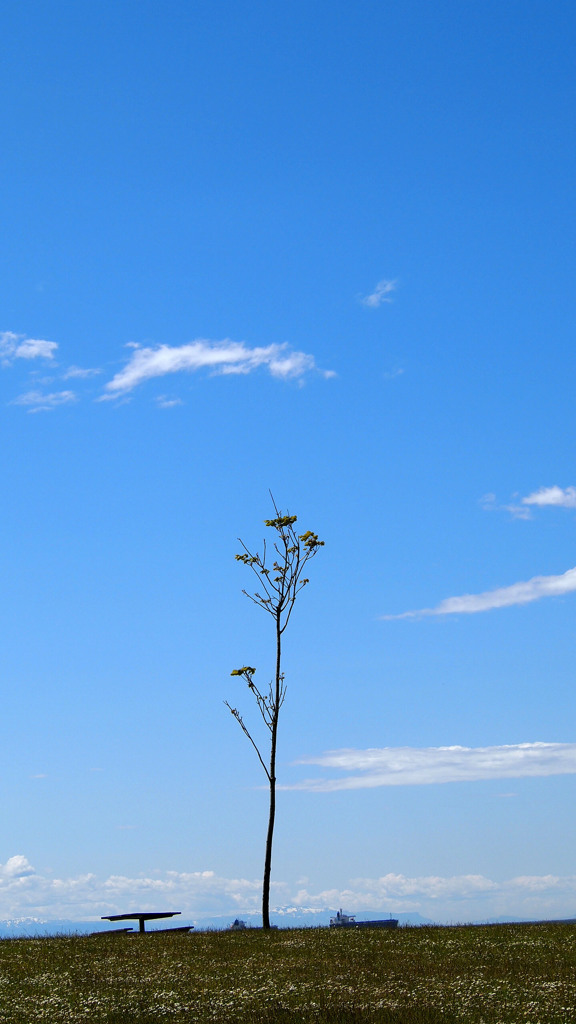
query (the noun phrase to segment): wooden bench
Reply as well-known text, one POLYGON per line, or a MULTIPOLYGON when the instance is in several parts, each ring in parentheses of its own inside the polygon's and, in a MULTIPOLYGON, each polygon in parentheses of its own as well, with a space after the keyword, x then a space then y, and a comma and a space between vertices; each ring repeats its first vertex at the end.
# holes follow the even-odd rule
MULTIPOLYGON (((141 912, 104 916, 100 919, 113 922, 118 921, 137 920, 139 923, 139 934, 155 934, 171 932, 189 932, 194 926, 182 926, 170 928, 156 929, 151 933, 146 933, 145 922, 147 921, 168 918, 181 914, 181 912, 141 912)), ((116 931, 132 932, 132 928, 113 930, 116 931)))

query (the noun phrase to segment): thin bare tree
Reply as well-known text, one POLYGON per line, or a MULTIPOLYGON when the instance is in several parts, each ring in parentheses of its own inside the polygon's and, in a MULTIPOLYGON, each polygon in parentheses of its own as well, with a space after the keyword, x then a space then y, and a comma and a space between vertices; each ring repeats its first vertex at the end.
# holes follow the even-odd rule
POLYGON ((277 533, 273 543, 273 561, 271 567, 267 566, 267 547, 264 539, 262 555, 251 552, 240 539, 243 551, 235 556, 236 560, 248 566, 258 578, 259 590, 254 593, 242 590, 249 599, 273 617, 276 642, 276 658, 275 675, 267 690, 262 693, 254 681, 255 668, 246 666, 233 670, 231 675, 243 677, 255 699, 261 716, 270 734, 269 754, 264 755, 237 708, 225 703, 255 750, 269 783, 269 814, 266 840, 262 898, 262 919, 264 929, 270 929, 269 902, 273 838, 276 809, 276 764, 279 715, 286 696, 286 687, 282 670, 282 638, 290 620, 297 596, 310 580, 304 576, 305 566, 324 544, 311 530, 299 536, 293 528, 298 516, 281 513, 272 497, 276 517, 264 522, 277 533))

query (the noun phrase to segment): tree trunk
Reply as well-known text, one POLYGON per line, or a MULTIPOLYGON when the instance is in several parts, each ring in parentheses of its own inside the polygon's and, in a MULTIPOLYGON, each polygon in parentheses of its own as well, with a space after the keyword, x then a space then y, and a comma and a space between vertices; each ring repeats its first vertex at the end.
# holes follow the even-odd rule
POLYGON ((270 780, 270 797, 269 818, 266 844, 262 902, 262 911, 263 929, 270 929, 269 904, 272 848, 275 814, 275 790, 276 780, 273 775, 270 780))
POLYGON ((271 868, 276 799, 276 777, 275 773, 276 753, 278 719, 280 708, 281 682, 281 609, 277 609, 276 618, 276 647, 275 706, 271 732, 270 781, 269 817, 266 843, 262 903, 262 913, 263 929, 270 930, 269 908, 271 868))

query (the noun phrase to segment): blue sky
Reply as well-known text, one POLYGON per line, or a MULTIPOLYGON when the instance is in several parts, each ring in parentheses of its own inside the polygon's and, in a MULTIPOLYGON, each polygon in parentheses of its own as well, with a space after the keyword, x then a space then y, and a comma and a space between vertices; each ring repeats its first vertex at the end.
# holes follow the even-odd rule
POLYGON ((274 671, 271 623, 240 594, 250 580, 235 559, 239 538, 257 548, 274 499, 325 540, 285 638, 286 704, 282 712, 273 904, 421 912, 442 921, 503 915, 572 916, 576 911, 574 832, 576 602, 574 416, 575 41, 576 13, 569 3, 327 3, 136 2, 11 0, 2 9, 0 317, 2 645, 0 916, 84 917, 171 905, 193 915, 258 908, 266 808, 257 761, 222 701, 253 711, 231 668, 254 664, 263 682, 274 671))

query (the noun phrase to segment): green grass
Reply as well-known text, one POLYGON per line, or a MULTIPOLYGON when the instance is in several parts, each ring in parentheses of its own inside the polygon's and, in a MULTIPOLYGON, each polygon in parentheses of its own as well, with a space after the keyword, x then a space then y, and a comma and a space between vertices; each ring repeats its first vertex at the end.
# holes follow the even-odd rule
POLYGON ((194 1022, 237 1024, 283 1024, 289 1022, 328 1024, 426 1024, 468 1022, 479 1024, 568 1024, 576 1021, 576 925, 547 924, 480 927, 345 931, 321 929, 179 935, 68 937, 0 941, 0 1024, 87 1022, 91 1024, 148 1024, 194 1022))

